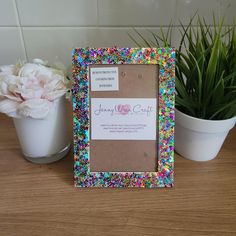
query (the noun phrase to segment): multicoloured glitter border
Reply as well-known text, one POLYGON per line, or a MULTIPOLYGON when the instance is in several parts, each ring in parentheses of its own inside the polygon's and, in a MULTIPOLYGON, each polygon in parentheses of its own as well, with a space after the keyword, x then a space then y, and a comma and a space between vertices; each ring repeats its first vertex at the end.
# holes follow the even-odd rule
POLYGON ((145 187, 149 188, 160 187, 173 187, 174 159, 174 111, 175 89, 175 52, 173 48, 120 48, 114 47, 112 48, 78 48, 74 49, 72 54, 73 66, 73 86, 72 90, 73 98, 73 120, 74 124, 73 128, 74 134, 74 178, 76 187, 145 187), (90 172, 89 163, 89 96, 88 67, 92 64, 159 64, 159 70, 159 132, 158 134, 159 138, 158 143, 159 147, 158 168, 158 172, 90 172))

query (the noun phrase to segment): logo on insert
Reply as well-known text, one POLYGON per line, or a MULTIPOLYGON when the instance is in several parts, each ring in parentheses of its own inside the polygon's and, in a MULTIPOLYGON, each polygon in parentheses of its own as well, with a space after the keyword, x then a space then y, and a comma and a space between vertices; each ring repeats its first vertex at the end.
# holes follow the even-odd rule
POLYGON ((125 105, 120 104, 118 105, 117 105, 115 110, 122 115, 126 115, 130 113, 129 112, 131 111, 131 106, 129 104, 125 104, 125 105))

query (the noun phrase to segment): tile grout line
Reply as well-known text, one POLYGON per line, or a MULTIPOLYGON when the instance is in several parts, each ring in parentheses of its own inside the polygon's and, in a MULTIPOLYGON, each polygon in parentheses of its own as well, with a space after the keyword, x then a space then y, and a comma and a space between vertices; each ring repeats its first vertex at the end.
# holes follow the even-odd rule
MULTIPOLYGON (((94 25, 29 25, 21 26, 21 28, 26 28, 30 29, 35 28, 33 29, 38 29, 45 28, 43 29, 52 28, 61 28, 68 29, 73 28, 84 29, 88 28, 89 29, 95 28, 94 29, 98 28, 107 29, 113 29, 132 28, 144 28, 142 29, 149 28, 167 28, 170 26, 165 24, 164 24, 162 25, 98 25, 100 26, 94 25)), ((0 28, 13 28, 16 26, 2 25, 0 28)), ((181 28, 181 25, 173 24, 172 26, 175 28, 181 28)), ((208 24, 208 26, 215 26, 212 24, 208 24)), ((197 27, 197 24, 193 24, 194 27, 197 27)), ((224 26, 231 25, 229 24, 224 24, 224 26)), ((187 24, 183 24, 183 26, 187 26, 187 24)))
POLYGON ((16 0, 12 1, 14 2, 14 6, 17 17, 17 25, 19 29, 20 33, 20 37, 24 52, 26 61, 28 61, 28 55, 26 49, 24 37, 23 32, 21 25, 20 19, 19 12, 17 4, 17 1, 16 0))
MULTIPOLYGON (((170 44, 173 45, 174 45, 173 41, 173 37, 175 40, 177 37, 177 30, 175 30, 180 28, 180 26, 178 25, 174 25, 173 24, 174 29, 174 33, 172 33, 172 28, 171 31, 172 36, 171 34, 170 44)), ((175 0, 175 7, 173 19, 170 20, 176 23, 174 24, 176 24, 177 20, 178 12, 178 2, 179 1, 175 0)))

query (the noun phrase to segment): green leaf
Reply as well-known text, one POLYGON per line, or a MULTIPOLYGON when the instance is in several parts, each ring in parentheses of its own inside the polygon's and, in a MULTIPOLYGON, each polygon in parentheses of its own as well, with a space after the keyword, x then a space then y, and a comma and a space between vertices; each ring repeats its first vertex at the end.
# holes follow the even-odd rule
POLYGON ((177 107, 178 105, 183 107, 189 112, 187 112, 189 115, 196 116, 195 113, 194 109, 192 105, 188 100, 182 99, 180 97, 176 96, 176 103, 177 107))
POLYGON ((138 47, 142 48, 143 46, 131 35, 128 31, 127 35, 128 34, 130 38, 138 47))
POLYGON ((138 30, 134 29, 134 30, 143 41, 144 42, 146 47, 151 47, 151 46, 147 39, 145 39, 145 38, 138 30))
POLYGON ((236 106, 236 101, 231 101, 230 103, 226 104, 222 105, 224 104, 221 105, 221 103, 219 107, 218 105, 219 109, 212 115, 211 115, 209 119, 211 120, 215 118, 218 114, 221 114, 219 113, 231 107, 232 106, 236 106))

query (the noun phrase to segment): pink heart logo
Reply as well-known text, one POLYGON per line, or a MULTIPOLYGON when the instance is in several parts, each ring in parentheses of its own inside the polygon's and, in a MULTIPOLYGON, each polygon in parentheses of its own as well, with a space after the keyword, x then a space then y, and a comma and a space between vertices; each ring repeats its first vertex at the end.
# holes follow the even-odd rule
POLYGON ((119 104, 118 106, 117 104, 117 110, 120 114, 125 115, 127 115, 131 110, 131 106, 127 104, 121 105, 123 104, 119 104))

